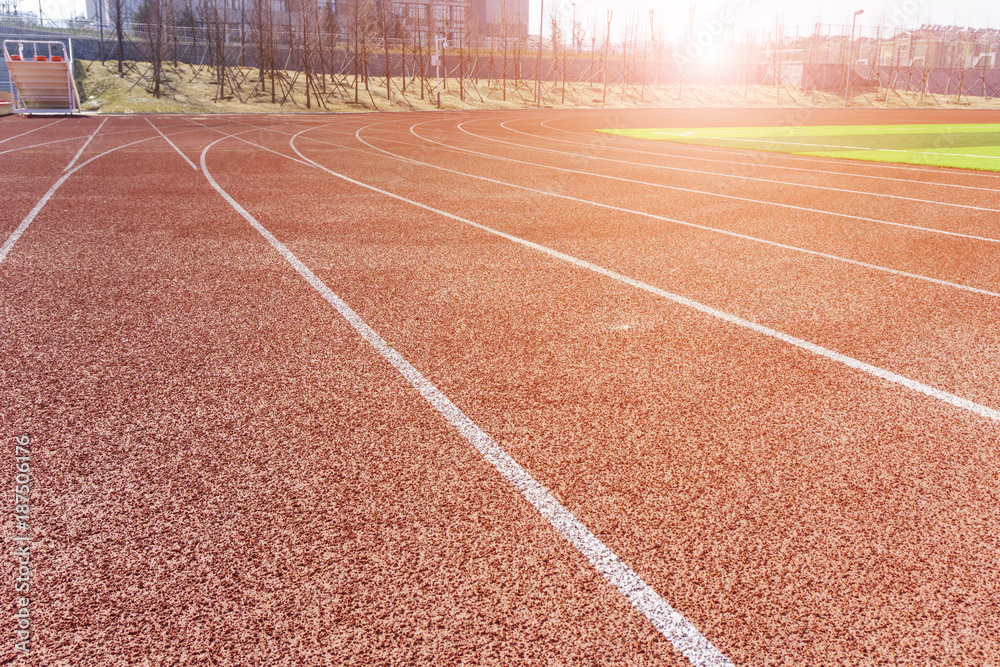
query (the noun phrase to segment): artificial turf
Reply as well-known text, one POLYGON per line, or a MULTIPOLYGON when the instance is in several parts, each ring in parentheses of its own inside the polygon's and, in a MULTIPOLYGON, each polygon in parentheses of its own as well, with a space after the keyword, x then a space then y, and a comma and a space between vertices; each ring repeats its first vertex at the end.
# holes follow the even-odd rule
POLYGON ((791 126, 779 127, 739 127, 651 129, 608 129, 599 131, 621 136, 723 147, 789 153, 797 155, 841 158, 994 171, 1000 171, 1000 124, 951 124, 944 125, 791 126))

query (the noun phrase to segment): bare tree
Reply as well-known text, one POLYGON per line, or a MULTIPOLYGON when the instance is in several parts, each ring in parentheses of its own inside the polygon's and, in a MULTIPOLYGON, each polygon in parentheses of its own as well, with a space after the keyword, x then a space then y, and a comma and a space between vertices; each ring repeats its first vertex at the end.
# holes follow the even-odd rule
MULTIPOLYGON (((561 104, 565 104, 567 77, 568 74, 567 69, 567 52, 572 46, 572 36, 571 36, 569 45, 563 44, 562 47, 562 66, 561 70, 562 78, 562 89, 561 104)), ((560 43, 562 42, 563 36, 563 32, 560 24, 560 43)))
POLYGON ((421 30, 421 16, 418 12, 416 24, 416 33, 414 41, 414 46, 416 50, 417 65, 420 82, 420 99, 425 99, 426 83, 426 70, 424 56, 424 34, 421 30))
POLYGON ((597 50, 596 49, 597 27, 596 19, 594 19, 592 23, 591 38, 591 54, 589 72, 589 80, 592 88, 594 84, 594 78, 596 73, 595 62, 597 50))
POLYGON ((607 11, 607 20, 605 36, 605 42, 602 59, 603 63, 603 88, 602 105, 606 103, 607 92, 608 88, 607 73, 611 31, 611 24, 613 16, 613 12, 610 10, 607 11))
POLYGON ((119 77, 124 77, 123 60, 124 62, 124 32, 125 22, 127 21, 126 0, 110 0, 110 20, 113 28, 116 34, 117 48, 117 65, 119 77))
POLYGON ((507 98, 508 47, 509 49, 510 27, 511 20, 510 13, 511 9, 509 0, 501 0, 501 38, 503 41, 503 59, 501 79, 502 89, 502 98, 505 102, 507 98))
MULTIPOLYGON (((316 7, 315 0, 297 0, 295 7, 299 24, 298 28, 301 36, 298 44, 300 71, 304 78, 306 99, 306 108, 311 110, 312 102, 312 53, 314 49, 313 37, 314 31, 313 21, 316 14, 316 7)), ((294 44, 290 43, 289 48, 294 48, 294 44)), ((317 102, 320 101, 316 92, 317 102)))
POLYGON ((173 66, 176 68, 178 64, 178 53, 179 49, 178 36, 178 15, 175 4, 175 0, 168 0, 167 11, 170 19, 169 26, 170 29, 168 38, 171 43, 172 49, 172 56, 173 66))
POLYGON ((970 47, 973 46, 972 42, 967 41, 968 33, 963 32, 960 36, 957 46, 959 53, 959 78, 957 86, 955 102, 960 104, 965 86, 965 79, 967 70, 966 63, 970 60, 970 56, 973 51, 970 47))
POLYGON ((386 94, 387 101, 391 101, 391 72, 389 58, 389 33, 390 29, 388 19, 387 6, 392 0, 380 0, 381 12, 381 30, 383 38, 383 43, 385 62, 386 94))
POLYGON ((480 25, 480 18, 474 7, 470 7, 466 19, 464 34, 465 51, 470 83, 477 95, 481 98, 478 88, 479 72, 479 58, 480 52, 479 45, 481 40, 480 25))
MULTIPOLYGON (((399 21, 400 52, 401 56, 401 66, 402 84, 401 93, 405 96, 407 85, 407 63, 406 58, 407 40, 410 35, 410 31, 405 19, 407 18, 403 15, 399 21)), ((406 11, 405 6, 403 11, 406 11)))
POLYGON ((269 82, 271 103, 276 103, 276 88, 275 84, 276 74, 275 19, 273 5, 269 0, 252 0, 254 4, 251 17, 257 48, 257 58, 258 82, 261 92, 267 92, 269 82))
MULTIPOLYGON (((557 13, 554 10, 550 15, 550 36, 552 51, 552 61, 554 67, 558 67, 560 55, 559 50, 563 36, 563 30, 557 13)), ((563 77, 562 96, 562 102, 565 103, 565 77, 563 77)), ((565 60, 562 69, 565 70, 565 60)), ((565 48, 563 48, 563 54, 565 54, 565 48)))
POLYGON ((352 0, 352 27, 354 47, 354 100, 355 104, 359 103, 359 76, 362 75, 360 61, 361 55, 360 50, 360 46, 363 30, 362 25, 363 15, 363 11, 362 7, 367 5, 366 0, 352 0))
POLYGON ((162 64, 166 42, 166 24, 169 20, 169 13, 167 5, 168 0, 142 0, 136 7, 132 16, 133 22, 142 26, 145 38, 144 42, 146 55, 150 64, 145 74, 151 73, 151 91, 155 99, 161 96, 162 64))
POLYGON ((928 94, 929 90, 930 78, 932 62, 937 52, 937 45, 933 43, 928 43, 925 50, 924 61, 922 69, 921 88, 918 102, 922 103, 926 94, 928 94))
POLYGON ((162 68, 165 43, 165 20, 167 16, 165 0, 145 0, 148 11, 148 42, 150 53, 150 60, 152 72, 152 93, 154 98, 159 98, 161 94, 161 82, 163 78, 162 68))
POLYGON ((355 103, 359 103, 359 95, 360 85, 363 85, 371 98, 369 82, 368 61, 372 44, 378 36, 378 28, 375 9, 372 0, 352 0, 352 27, 354 46, 354 81, 355 103))
POLYGON ((209 68, 213 74, 216 87, 215 100, 220 100, 224 98, 226 73, 225 44, 225 23, 220 12, 219 0, 201 0, 199 8, 202 21, 206 29, 206 60, 209 68))
POLYGON ((541 59, 544 40, 543 36, 544 30, 544 0, 540 0, 539 34, 538 39, 538 44, 535 73, 536 81, 536 106, 540 106, 542 90, 541 81, 541 59))
POLYGON ((323 4, 323 13, 321 17, 320 3, 314 1, 315 9, 315 26, 316 46, 319 62, 319 71, 322 93, 325 95, 327 91, 326 85, 327 71, 323 35, 323 27, 327 17, 327 11, 332 15, 332 8, 330 4, 330 0, 326 0, 323 4))

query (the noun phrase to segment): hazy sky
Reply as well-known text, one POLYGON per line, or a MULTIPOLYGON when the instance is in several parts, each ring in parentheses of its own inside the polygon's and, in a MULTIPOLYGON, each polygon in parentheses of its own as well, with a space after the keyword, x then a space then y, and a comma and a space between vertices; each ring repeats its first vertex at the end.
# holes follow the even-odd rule
MULTIPOLYGON (((973 27, 994 27, 1000 24, 1000 3, 987 0, 850 0, 850 4, 835 0, 576 0, 576 16, 589 35, 596 23, 598 36, 602 34, 607 10, 614 10, 612 37, 620 35, 627 17, 638 18, 642 30, 648 35, 649 9, 655 10, 655 19, 658 25, 662 24, 664 36, 676 39, 682 37, 689 22, 689 7, 696 6, 695 33, 719 27, 718 22, 731 18, 737 34, 749 30, 772 29, 776 18, 783 15, 786 26, 812 26, 818 20, 824 23, 849 24, 855 9, 865 9, 864 15, 858 17, 858 26, 874 26, 882 19, 886 25, 918 26, 922 23, 952 24, 973 27)), ((40 1, 46 15, 63 16, 84 11, 84 0, 20 0, 21 10, 37 12, 40 1)), ((568 26, 574 13, 571 0, 545 0, 546 30, 549 34, 549 17, 553 12, 564 18, 564 25, 568 26)), ((537 34, 541 0, 530 0, 530 32, 537 34)))
MULTIPOLYGON (((711 29, 720 20, 725 21, 730 15, 737 32, 774 28, 776 17, 783 16, 785 25, 811 27, 818 21, 842 25, 851 23, 854 10, 863 9, 865 13, 858 17, 858 26, 876 26, 881 18, 885 25, 916 27, 923 23, 958 25, 972 27, 994 27, 1000 23, 1000 3, 987 0, 818 0, 632 0, 576 0, 576 19, 590 35, 596 19, 599 35, 603 33, 607 10, 613 10, 613 37, 622 30, 626 16, 639 16, 642 28, 648 32, 650 8, 655 10, 655 21, 663 24, 663 35, 676 38, 683 36, 689 21, 689 8, 695 6, 695 34, 703 29, 711 29)), ((544 0, 546 17, 554 11, 560 16, 566 16, 565 25, 569 25, 574 10, 570 0, 544 0)), ((531 0, 531 33, 537 33, 541 0, 531 0)), ((545 29, 549 33, 547 17, 545 29)))

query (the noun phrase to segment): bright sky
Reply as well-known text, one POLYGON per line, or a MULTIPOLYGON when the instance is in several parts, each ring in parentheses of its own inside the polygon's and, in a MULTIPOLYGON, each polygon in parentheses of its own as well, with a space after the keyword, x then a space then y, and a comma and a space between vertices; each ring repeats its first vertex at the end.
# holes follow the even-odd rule
MULTIPOLYGON (((732 17, 737 34, 750 30, 774 29, 776 19, 783 16, 786 28, 799 26, 811 28, 817 21, 842 25, 851 23, 854 10, 863 9, 865 13, 858 17, 858 26, 876 26, 881 18, 886 26, 917 27, 922 23, 956 25, 967 27, 994 27, 1000 24, 1000 5, 992 0, 838 0, 670 0, 575 0, 576 17, 590 36, 596 21, 598 38, 603 35, 607 10, 613 10, 612 39, 622 34, 625 17, 639 17, 640 28, 649 34, 649 9, 655 10, 655 22, 663 24, 664 37, 678 39, 684 36, 689 20, 689 9, 695 7, 695 34, 704 29, 711 29, 716 21, 725 21, 727 8, 732 17)), ((546 30, 549 34, 549 17, 553 11, 565 19, 564 25, 569 26, 574 10, 571 0, 545 0, 546 30)), ((530 0, 531 21, 530 32, 537 34, 541 0, 530 0)))
MULTIPOLYGON (((657 26, 662 24, 664 37, 682 39, 689 21, 689 8, 696 7, 694 34, 719 26, 717 22, 727 20, 727 10, 738 35, 749 30, 774 29, 776 17, 784 16, 785 27, 812 26, 818 20, 824 23, 850 24, 854 9, 864 9, 865 13, 858 17, 858 26, 876 26, 881 18, 886 25, 916 27, 923 23, 957 25, 969 27, 994 27, 1000 24, 1000 5, 991 0, 849 0, 850 4, 837 0, 575 0, 576 19, 583 24, 589 38, 596 24, 599 41, 603 33, 607 10, 613 10, 612 39, 620 39, 626 18, 638 19, 640 29, 648 36, 649 10, 654 9, 657 26)), ((22 11, 37 12, 40 2, 47 16, 63 16, 84 12, 84 0, 19 0, 22 11)), ((574 11, 572 0, 545 0, 545 32, 549 34, 549 16, 554 12, 562 18, 567 30, 574 11)), ((541 0, 530 0, 530 33, 537 34, 541 0)))

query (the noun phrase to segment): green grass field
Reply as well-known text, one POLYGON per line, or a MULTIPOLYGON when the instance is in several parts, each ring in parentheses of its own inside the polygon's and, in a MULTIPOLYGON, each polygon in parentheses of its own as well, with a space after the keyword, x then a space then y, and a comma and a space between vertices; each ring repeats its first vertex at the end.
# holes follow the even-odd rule
POLYGON ((952 125, 821 126, 693 128, 598 130, 608 133, 627 137, 795 154, 805 156, 829 157, 994 171, 1000 171, 1000 124, 952 125))

